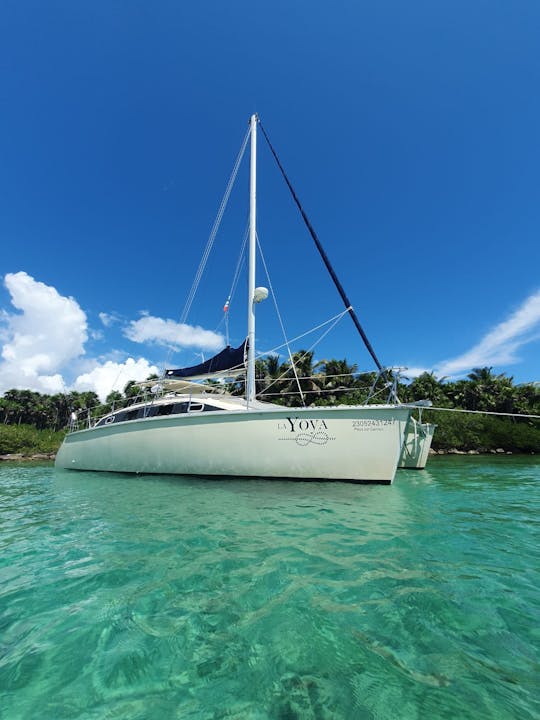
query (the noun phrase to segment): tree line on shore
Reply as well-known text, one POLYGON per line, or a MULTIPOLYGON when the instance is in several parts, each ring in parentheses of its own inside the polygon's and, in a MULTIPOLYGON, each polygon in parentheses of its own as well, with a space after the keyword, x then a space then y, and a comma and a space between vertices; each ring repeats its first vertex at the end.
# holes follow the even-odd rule
MULTIPOLYGON (((256 361, 256 393, 262 399, 288 406, 309 405, 363 404, 371 394, 371 402, 385 402, 388 396, 388 380, 373 373, 357 373, 357 367, 344 360, 333 359, 314 362, 313 352, 301 351, 293 355, 294 365, 289 361, 281 362, 278 356, 269 356, 256 361)), ((409 381, 398 381, 396 389, 401 403, 429 399, 435 407, 483 412, 523 415, 540 415, 540 388, 538 383, 515 384, 512 378, 503 373, 496 375, 490 367, 476 368, 464 379, 448 380, 427 372, 409 381)), ((31 426, 39 430, 47 430, 61 438, 75 412, 79 421, 94 420, 118 408, 133 404, 140 393, 136 383, 129 381, 122 393, 115 391, 109 394, 104 403, 92 391, 49 395, 29 390, 9 389, 0 400, 0 423, 4 426, 31 426)), ((422 419, 439 424, 433 445, 442 449, 490 449, 493 445, 520 452, 540 452, 540 428, 537 418, 506 418, 425 411, 422 419)), ((225 386, 230 393, 243 394, 243 383, 237 382, 225 386)))
MULTIPOLYGON (((296 377, 290 362, 280 363, 278 356, 272 356, 256 361, 256 384, 257 394, 272 401, 292 406, 298 405, 301 398, 298 389, 300 384, 306 405, 363 404, 373 388, 373 402, 383 402, 387 395, 387 380, 381 376, 377 381, 376 373, 357 373, 357 366, 344 360, 325 360, 314 363, 313 352, 299 352, 293 355, 296 377)), ((397 384, 397 393, 401 402, 411 402, 429 398, 435 407, 456 408, 472 411, 525 414, 540 414, 540 387, 539 383, 514 384, 513 378, 503 373, 495 375, 491 367, 473 368, 466 378, 453 381, 443 378, 438 378, 432 373, 425 372, 410 381, 402 381, 397 384)))

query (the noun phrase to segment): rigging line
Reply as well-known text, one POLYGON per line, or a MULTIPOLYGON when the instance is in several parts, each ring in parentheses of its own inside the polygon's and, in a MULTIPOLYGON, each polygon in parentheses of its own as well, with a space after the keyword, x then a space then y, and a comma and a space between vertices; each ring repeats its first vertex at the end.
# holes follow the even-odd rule
MULTIPOLYGON (((336 315, 320 324, 305 332, 297 336, 289 341, 291 344, 316 331, 335 320, 339 320, 343 317, 348 313, 348 308, 347 310, 342 311, 336 315)), ((273 353, 282 348, 287 344, 285 343, 267 351, 262 351, 257 353, 257 357, 259 357, 273 353)), ((366 375, 367 374, 373 371, 365 371, 366 375)))
POLYGON ((248 128, 236 160, 223 197, 215 220, 202 258, 181 316, 180 323, 185 323, 197 290, 216 236, 236 178, 245 150, 250 134, 250 129, 248 128))
MULTIPOLYGON (((508 417, 540 419, 540 415, 530 414, 511 413, 490 411, 471 410, 456 408, 430 407, 422 408, 426 411, 432 411, 457 412, 473 414, 504 416, 508 417)), ((408 403, 404 403, 406 406, 408 403)))
MULTIPOLYGON (((247 144, 250 134, 249 126, 237 156, 223 197, 202 257, 198 269, 188 296, 180 319, 180 323, 185 323, 190 310, 212 248, 237 175, 247 144)), ((170 364, 172 356, 176 349, 174 345, 171 345, 161 368, 161 375, 164 375, 166 367, 170 364)))
POLYGON ((385 385, 384 387, 378 389, 378 390, 368 393, 368 399, 367 397, 368 402, 371 399, 384 392, 389 388, 385 385))
POLYGON ((230 290, 229 291, 223 311, 223 315, 218 324, 213 331, 217 333, 219 329, 224 323, 226 327, 226 344, 229 345, 229 327, 228 320, 230 304, 235 294, 241 271, 245 258, 245 250, 249 234, 249 219, 248 219, 236 265, 230 290))
POLYGON ((386 374, 366 334, 362 327, 341 283, 338 278, 322 245, 303 208, 293 188, 261 122, 259 118, 259 125, 279 168, 284 179, 301 214, 305 224, 329 273, 344 304, 350 314, 351 318, 363 341, 367 349, 379 370, 384 374, 386 374))
MULTIPOLYGON (((316 373, 312 375, 304 376, 299 376, 299 380, 320 379, 337 378, 341 377, 354 378, 356 374, 348 373, 339 374, 335 375, 328 375, 324 373, 316 373)), ((350 390, 359 389, 352 386, 348 386, 348 387, 344 389, 350 390)), ((364 374, 369 374, 368 372, 364 374)))
POLYGON ((256 235, 257 244, 266 275, 270 288, 276 311, 287 349, 289 357, 297 383, 298 388, 302 401, 302 405, 305 405, 304 395, 299 381, 296 368, 290 348, 282 319, 277 302, 277 300, 270 277, 258 235, 256 235))
POLYGON ((248 219, 245 231, 241 248, 232 282, 230 291, 228 297, 229 302, 233 297, 239 280, 240 274, 241 269, 245 258, 245 250, 247 242, 249 235, 249 219, 248 219))
MULTIPOLYGON (((351 389, 347 388, 327 389, 323 388, 320 389, 308 391, 319 395, 326 394, 333 394, 342 393, 351 389)), ((295 391, 288 391, 267 393, 264 389, 260 394, 260 396, 268 396, 266 397, 274 396, 291 395, 295 395, 298 393, 295 391)))
MULTIPOLYGON (((324 379, 340 377, 349 377, 353 378, 357 375, 370 375, 374 371, 365 371, 367 372, 330 375, 325 374, 327 373, 322 373, 306 376, 300 376, 299 380, 315 379, 319 379, 324 378, 324 379)), ((357 388, 350 386, 343 389, 351 390, 360 389, 364 388, 357 388)), ((238 379, 234 382, 244 382, 244 379, 238 379)), ((432 409, 431 407, 425 409, 432 409)), ((339 389, 338 387, 333 389, 339 389)), ((408 403, 404 403, 405 405, 408 403)), ((413 407, 417 407, 416 405, 413 407)))
MULTIPOLYGON (((346 313, 342 313, 335 321, 332 326, 327 329, 316 342, 298 358, 297 362, 301 362, 328 334, 332 331, 339 321, 346 313)), ((285 377, 287 371, 286 371, 277 378, 269 385, 267 389, 271 387, 277 382, 285 377)), ((294 369, 294 362, 293 367, 294 369)))

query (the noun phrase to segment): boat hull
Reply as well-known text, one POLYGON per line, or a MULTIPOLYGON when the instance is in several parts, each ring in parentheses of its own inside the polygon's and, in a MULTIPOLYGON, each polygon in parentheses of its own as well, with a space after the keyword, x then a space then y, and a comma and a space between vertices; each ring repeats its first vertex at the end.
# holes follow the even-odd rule
POLYGON ((415 420, 411 417, 406 429, 404 442, 398 467, 408 469, 424 469, 427 462, 436 425, 428 423, 421 423, 415 420))
POLYGON ((344 408, 311 408, 222 412, 148 418, 74 432, 67 436, 56 457, 55 466, 65 469, 144 473, 263 477, 339 480, 392 483, 400 456, 410 409, 398 406, 355 406, 344 408))

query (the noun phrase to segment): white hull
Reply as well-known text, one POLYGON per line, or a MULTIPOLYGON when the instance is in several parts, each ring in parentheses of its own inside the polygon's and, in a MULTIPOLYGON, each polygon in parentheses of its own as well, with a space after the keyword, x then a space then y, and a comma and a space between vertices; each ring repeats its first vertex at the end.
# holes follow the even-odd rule
POLYGON ((399 463, 399 468, 414 469, 424 469, 427 462, 436 425, 428 423, 421 423, 415 420, 411 417, 406 429, 405 438, 399 463))
POLYGON ((288 408, 215 412, 146 418, 73 432, 66 437, 56 457, 56 466, 64 469, 111 471, 119 472, 344 480, 391 483, 399 461, 410 411, 408 407, 390 406, 360 406, 329 408, 288 408))

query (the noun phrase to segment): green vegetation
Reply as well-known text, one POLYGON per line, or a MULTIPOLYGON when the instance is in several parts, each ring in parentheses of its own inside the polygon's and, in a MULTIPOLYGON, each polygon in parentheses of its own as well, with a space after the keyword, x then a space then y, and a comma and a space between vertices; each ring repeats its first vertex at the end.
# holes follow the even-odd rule
POLYGON ((13 454, 31 455, 36 454, 52 454, 56 452, 64 437, 65 431, 40 430, 30 425, 0 425, 0 455, 13 454))
MULTIPOLYGON (((113 392, 101 404, 97 395, 91 392, 45 395, 29 390, 8 390, 0 400, 0 454, 15 453, 53 453, 61 443, 72 413, 76 413, 78 422, 92 421, 116 408, 128 406, 136 400, 138 389, 132 381, 125 386, 123 393, 113 392)), ((325 360, 314 363, 312 351, 294 353, 296 376, 290 361, 282 363, 276 355, 256 361, 256 390, 260 398, 287 406, 297 406, 303 402, 297 386, 300 385, 305 405, 364 404, 374 386, 372 402, 386 402, 389 390, 383 380, 376 381, 375 373, 357 375, 357 367, 344 360, 325 360)), ((494 374, 491 368, 476 368, 464 379, 450 382, 426 372, 408 383, 398 383, 398 395, 403 403, 429 398, 435 407, 527 415, 540 415, 540 388, 538 383, 515 385, 512 378, 502 374, 494 374)), ((501 448, 507 451, 540 454, 540 424, 538 419, 517 418, 447 412, 424 411, 423 420, 436 423, 438 427, 433 443, 435 449, 448 449, 489 451, 501 448)), ((236 394, 244 393, 243 382, 228 385, 227 390, 236 394)))
POLYGON ((443 450, 455 449, 464 451, 475 450, 486 452, 500 448, 515 453, 540 453, 540 420, 519 420, 512 418, 491 416, 436 412, 431 411, 423 414, 423 421, 437 423, 437 428, 433 442, 433 448, 443 450))

